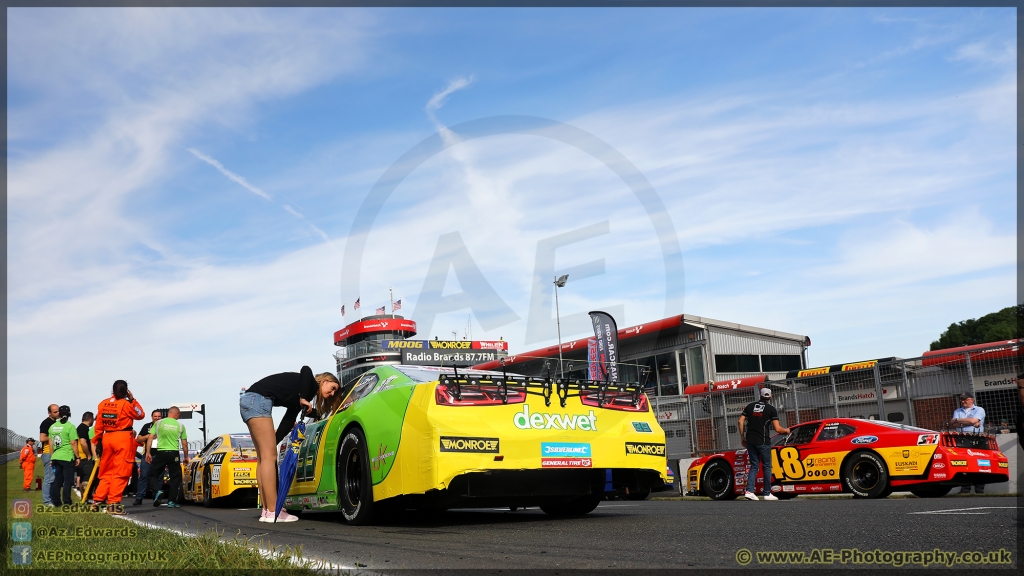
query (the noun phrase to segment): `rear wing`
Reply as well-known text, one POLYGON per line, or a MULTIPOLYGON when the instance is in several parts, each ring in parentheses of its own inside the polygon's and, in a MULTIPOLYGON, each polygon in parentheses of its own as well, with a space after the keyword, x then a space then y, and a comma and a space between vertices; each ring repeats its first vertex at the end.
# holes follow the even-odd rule
POLYGON ((567 398, 579 397, 584 404, 612 408, 624 408, 627 404, 635 410, 646 410, 648 404, 642 383, 625 383, 579 379, 542 378, 508 374, 459 374, 455 369, 452 374, 442 373, 439 377, 439 386, 450 392, 455 400, 462 400, 464 394, 469 395, 484 394, 494 396, 504 404, 509 402, 510 395, 534 395, 544 397, 546 407, 550 406, 552 396, 558 398, 561 407, 565 407, 567 398))
POLYGON ((940 442, 943 447, 992 450, 999 451, 998 445, 994 436, 988 434, 956 432, 942 432, 940 442))

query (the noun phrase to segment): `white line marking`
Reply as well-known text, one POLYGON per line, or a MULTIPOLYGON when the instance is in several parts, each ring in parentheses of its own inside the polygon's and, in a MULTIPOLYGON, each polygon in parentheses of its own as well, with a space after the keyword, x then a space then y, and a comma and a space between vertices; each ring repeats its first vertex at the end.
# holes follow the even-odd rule
MULTIPOLYGON (((288 555, 273 549, 267 549, 254 546, 247 546, 265 558, 287 558, 293 565, 322 572, 337 572, 341 570, 353 570, 357 567, 338 564, 322 559, 300 556, 288 555)), ((111 516, 122 519, 150 529, 165 530, 186 538, 198 536, 197 534, 174 528, 167 525, 163 526, 125 516, 111 516)), ((225 543, 231 542, 230 540, 220 539, 225 543)))
MULTIPOLYGON (((1016 509, 1016 507, 971 507, 973 508, 950 509, 930 511, 914 512, 908 514, 936 514, 959 513, 970 513, 967 511, 978 510, 1003 509, 1016 509)), ((976 514, 988 514, 986 512, 976 514)))

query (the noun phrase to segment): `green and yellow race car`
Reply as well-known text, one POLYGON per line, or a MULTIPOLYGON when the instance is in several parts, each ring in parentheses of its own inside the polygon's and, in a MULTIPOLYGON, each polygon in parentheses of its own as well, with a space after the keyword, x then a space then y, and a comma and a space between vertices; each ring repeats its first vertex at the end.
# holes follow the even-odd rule
MULTIPOLYGON (((607 470, 611 470, 612 489, 641 494, 666 485, 665 435, 639 385, 532 378, 498 372, 400 365, 375 367, 341 390, 344 398, 336 412, 308 425, 298 455, 298 468, 284 506, 290 511, 309 510, 340 511, 348 524, 366 524, 384 510, 538 506, 549 515, 580 515, 594 510, 605 493, 607 470)), ((282 457, 289 444, 281 444, 282 457)))

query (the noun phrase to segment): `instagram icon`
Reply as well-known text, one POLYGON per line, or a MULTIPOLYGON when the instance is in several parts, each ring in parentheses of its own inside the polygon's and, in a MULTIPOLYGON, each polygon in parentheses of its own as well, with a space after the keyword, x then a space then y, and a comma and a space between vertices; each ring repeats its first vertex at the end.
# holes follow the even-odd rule
POLYGON ((31 518, 32 504, 30 500, 24 499, 17 499, 12 501, 12 516, 15 518, 31 518))

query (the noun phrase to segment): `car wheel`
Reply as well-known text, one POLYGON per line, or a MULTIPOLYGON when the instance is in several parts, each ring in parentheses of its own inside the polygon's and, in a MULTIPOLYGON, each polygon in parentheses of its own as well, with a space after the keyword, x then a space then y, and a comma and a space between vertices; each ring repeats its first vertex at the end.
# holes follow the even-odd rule
POLYGON ((883 460, 876 454, 872 452, 860 452, 850 457, 845 463, 843 467, 842 481, 846 489, 856 497, 865 498, 881 498, 889 494, 885 492, 889 489, 889 480, 887 467, 883 460))
POLYGON ((916 486, 909 489, 912 494, 920 498, 936 498, 944 496, 949 493, 952 488, 951 486, 929 485, 925 485, 923 486, 916 486))
POLYGON ((731 500, 737 497, 734 488, 734 479, 732 469, 726 462, 719 460, 715 460, 705 466, 702 473, 701 488, 701 492, 706 496, 716 500, 731 500))
POLYGON ((337 482, 342 515, 347 523, 354 525, 365 525, 373 520, 374 506, 368 454, 364 433, 358 428, 352 428, 345 435, 342 441, 337 462, 337 482))
POLYGON ((625 500, 634 501, 642 501, 647 499, 650 494, 650 489, 643 491, 631 492, 623 496, 625 500))
POLYGON ((213 506, 212 495, 210 471, 208 469, 203 472, 202 488, 203 502, 204 507, 209 508, 213 506))
POLYGON ((602 494, 591 494, 570 499, 562 503, 541 505, 540 509, 548 515, 560 517, 585 515, 593 511, 599 504, 602 498, 602 494))

